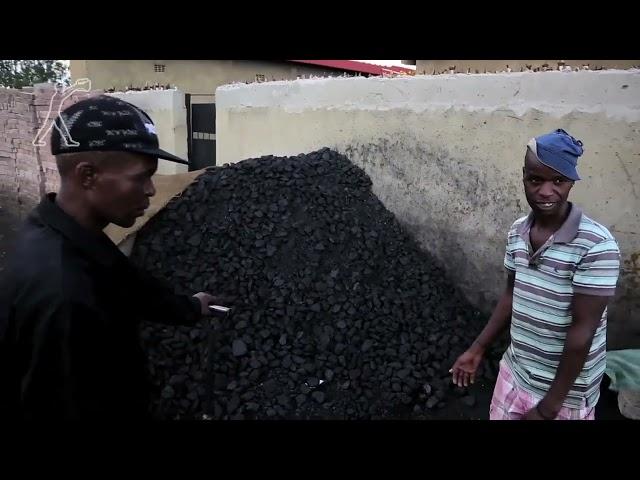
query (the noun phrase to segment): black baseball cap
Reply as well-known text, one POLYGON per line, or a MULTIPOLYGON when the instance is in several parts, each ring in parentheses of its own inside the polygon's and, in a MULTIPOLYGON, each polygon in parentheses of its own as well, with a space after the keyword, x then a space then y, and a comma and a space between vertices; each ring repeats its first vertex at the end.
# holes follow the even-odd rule
POLYGON ((159 142, 153 121, 144 111, 132 104, 116 97, 100 95, 77 102, 63 110, 56 120, 55 124, 57 128, 52 129, 51 142, 51 151, 53 155, 77 152, 120 151, 145 154, 183 164, 188 164, 187 161, 159 148, 159 142))

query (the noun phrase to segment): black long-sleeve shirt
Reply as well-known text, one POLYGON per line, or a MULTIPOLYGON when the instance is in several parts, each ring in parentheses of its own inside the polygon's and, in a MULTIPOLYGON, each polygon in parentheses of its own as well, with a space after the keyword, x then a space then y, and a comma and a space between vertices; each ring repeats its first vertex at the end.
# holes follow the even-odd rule
POLYGON ((147 415, 149 387, 139 335, 139 323, 142 319, 168 324, 192 325, 200 319, 200 303, 196 298, 176 295, 168 285, 153 278, 134 266, 104 234, 98 235, 85 229, 55 204, 55 194, 48 194, 28 217, 18 238, 16 250, 11 256, 0 294, 0 409, 2 415, 13 419, 34 418, 93 418, 143 418, 147 415))

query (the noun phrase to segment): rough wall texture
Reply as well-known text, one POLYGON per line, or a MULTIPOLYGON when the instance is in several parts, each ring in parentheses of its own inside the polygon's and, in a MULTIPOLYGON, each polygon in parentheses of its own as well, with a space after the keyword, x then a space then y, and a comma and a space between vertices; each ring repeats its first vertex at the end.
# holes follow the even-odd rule
POLYGON ((618 294, 610 310, 610 348, 640 347, 640 93, 640 71, 633 71, 514 73, 502 75, 450 75, 389 79, 327 79, 225 87, 217 89, 217 157, 219 165, 261 155, 297 154, 328 146, 346 154, 357 164, 363 167, 373 180, 375 193, 429 251, 437 256, 474 304, 485 310, 491 310, 504 284, 503 259, 507 230, 511 222, 528 212, 521 181, 521 169, 528 138, 562 127, 585 142, 586 151, 578 166, 583 179, 573 190, 572 200, 581 205, 586 213, 610 229, 621 246, 623 262, 618 294))
MULTIPOLYGON (((0 205, 23 217, 39 200, 44 193, 57 190, 59 186, 59 177, 55 163, 55 158, 51 155, 49 141, 50 131, 46 134, 44 146, 34 146, 33 142, 39 130, 45 123, 49 110, 53 113, 52 118, 56 118, 62 95, 55 95, 54 85, 42 84, 29 89, 0 89, 0 205)), ((76 92, 64 101, 64 107, 85 98, 99 92, 76 92)))
POLYGON ((20 204, 32 204, 40 195, 40 180, 36 149, 31 144, 34 134, 34 108, 32 95, 19 90, 5 89, 0 89, 0 206, 18 213, 20 204))

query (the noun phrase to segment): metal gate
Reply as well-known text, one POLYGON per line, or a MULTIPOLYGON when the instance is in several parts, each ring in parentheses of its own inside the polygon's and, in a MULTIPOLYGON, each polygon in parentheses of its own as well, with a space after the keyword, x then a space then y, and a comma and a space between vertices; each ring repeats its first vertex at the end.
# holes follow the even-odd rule
POLYGON ((211 95, 187 94, 185 96, 187 115, 188 147, 189 167, 189 171, 198 170, 210 166, 216 166, 216 156, 215 103, 192 103, 192 97, 197 96, 207 96, 211 97, 211 95))

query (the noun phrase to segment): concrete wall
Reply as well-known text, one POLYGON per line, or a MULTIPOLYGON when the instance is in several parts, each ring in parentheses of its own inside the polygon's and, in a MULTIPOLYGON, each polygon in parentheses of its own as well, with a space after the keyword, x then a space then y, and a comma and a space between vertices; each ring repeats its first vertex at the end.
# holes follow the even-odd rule
POLYGON ((79 78, 90 78, 94 88, 124 90, 131 85, 138 88, 157 83, 164 85, 169 84, 187 93, 198 94, 213 94, 218 86, 236 82, 256 82, 256 74, 262 74, 269 80, 295 79, 300 75, 333 76, 342 75, 340 71, 308 65, 274 61, 234 60, 71 60, 70 67, 72 81, 79 78), (165 65, 165 72, 157 74, 154 70, 155 63, 165 65))
POLYGON ((416 60, 416 74, 435 74, 450 73, 451 67, 455 68, 453 73, 489 73, 503 72, 510 68, 512 72, 519 72, 527 69, 527 65, 532 69, 541 68, 547 64, 549 68, 557 70, 560 65, 567 66, 574 68, 581 68, 587 64, 592 71, 597 68, 616 69, 640 68, 640 60, 416 60))
MULTIPOLYGON (((161 148, 186 160, 188 156, 187 139, 187 116, 184 93, 178 90, 138 91, 108 94, 117 97, 137 106, 149 114, 155 125, 161 148)), ((164 160, 160 160, 158 164, 158 174, 171 174, 187 172, 188 166, 164 160)))
POLYGON ((604 71, 600 72, 557 72, 492 75, 449 75, 386 79, 375 78, 325 79, 222 87, 217 90, 217 157, 219 165, 265 154, 292 155, 328 146, 344 153, 372 177, 374 192, 420 242, 422 246, 444 264, 471 301, 487 312, 493 307, 504 284, 503 259, 507 230, 512 221, 528 212, 521 181, 521 170, 528 138, 562 127, 585 142, 586 150, 578 166, 583 179, 574 187, 571 199, 581 205, 586 213, 612 230, 622 249, 623 265, 617 297, 610 311, 610 347, 640 346, 640 71, 604 71))

